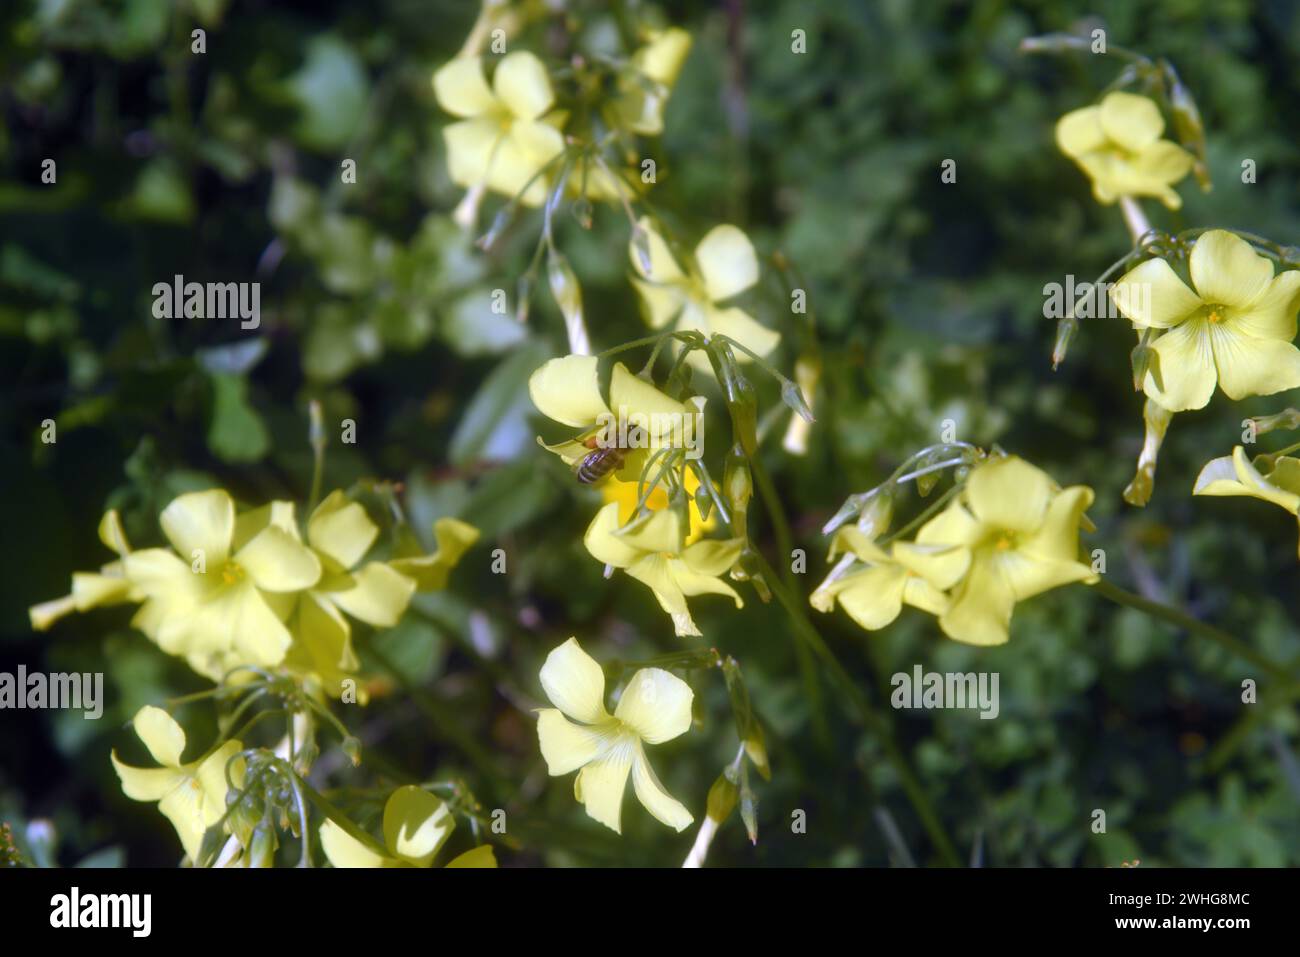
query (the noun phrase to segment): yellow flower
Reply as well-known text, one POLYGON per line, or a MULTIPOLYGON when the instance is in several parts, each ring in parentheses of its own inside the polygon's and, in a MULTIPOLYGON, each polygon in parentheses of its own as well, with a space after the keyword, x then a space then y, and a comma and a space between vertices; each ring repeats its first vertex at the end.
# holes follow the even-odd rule
MULTIPOLYGON (((338 489, 323 499, 307 521, 306 542, 323 568, 319 583, 300 594, 288 623, 294 642, 283 664, 292 670, 316 676, 331 695, 338 695, 343 679, 356 672, 359 664, 351 644, 351 628, 343 613, 377 628, 393 627, 402 619, 414 592, 444 588, 449 572, 479 535, 475 527, 447 517, 434 524, 439 550, 431 555, 361 563, 380 532, 361 504, 351 501, 338 489)), ((298 540, 298 532, 290 509, 267 516, 298 540)))
POLYGON ((294 594, 313 587, 320 580, 322 569, 317 556, 281 525, 268 521, 268 514, 279 513, 291 524, 292 503, 279 502, 236 517, 233 500, 223 489, 184 494, 168 505, 159 517, 164 533, 176 551, 160 548, 131 551, 123 559, 126 576, 144 601, 132 622, 168 653, 184 657, 196 671, 218 681, 230 669, 241 665, 276 666, 283 660, 293 637, 283 622, 292 608, 294 594))
POLYGON ((564 138, 554 124, 563 119, 559 114, 543 119, 554 104, 554 96, 545 67, 535 55, 526 51, 517 51, 504 56, 496 68, 491 89, 485 81, 482 57, 459 57, 442 66, 433 76, 433 85, 439 104, 448 112, 463 119, 444 129, 450 178, 461 187, 472 188, 482 185, 511 197, 522 192, 521 202, 529 206, 541 206, 547 192, 549 176, 532 177, 564 150, 564 138))
POLYGON ((592 818, 621 834, 621 805, 630 772, 636 797, 653 817, 680 832, 692 823, 692 815, 664 789, 646 758, 643 744, 659 744, 678 737, 690 728, 693 692, 683 680, 659 668, 639 669, 629 681, 612 716, 606 711, 604 675, 599 665, 572 638, 549 653, 540 674, 542 686, 555 708, 539 709, 538 734, 541 751, 552 777, 578 770, 574 794, 592 818))
MULTIPOLYGON (((320 826, 319 836, 324 853, 336 868, 427 868, 455 827, 454 819, 443 801, 418 786, 406 786, 396 789, 386 802, 383 819, 384 845, 389 853, 380 854, 345 831, 329 818, 320 826)), ((495 868, 497 864, 491 846, 485 844, 459 855, 444 866, 451 867, 495 868)))
POLYGON ((1250 460, 1241 446, 1236 446, 1231 457, 1223 457, 1212 460, 1201 470, 1194 487, 1194 494, 1216 496, 1249 496, 1265 500, 1279 506, 1300 518, 1300 458, 1285 456, 1276 457, 1266 475, 1261 473, 1250 460))
POLYGON ((98 530, 101 543, 119 555, 119 560, 104 565, 98 573, 80 572, 72 574, 72 592, 65 597, 38 604, 28 610, 33 630, 46 631, 59 619, 73 611, 84 612, 97 607, 140 600, 126 577, 121 560, 130 550, 117 510, 110 510, 102 517, 98 530))
POLYGON ((1181 207, 1181 198, 1171 187, 1192 169, 1194 157, 1175 143, 1160 138, 1166 125, 1155 102, 1145 97, 1123 92, 1109 93, 1098 105, 1075 110, 1061 117, 1056 126, 1056 144, 1091 178, 1094 197, 1102 204, 1112 204, 1121 196, 1149 196, 1157 198, 1172 210, 1181 207))
MULTIPOLYGON (((161 812, 174 826, 187 855, 193 860, 197 858, 205 830, 220 820, 226 811, 227 763, 244 748, 239 741, 228 741, 198 761, 183 764, 181 760, 186 743, 185 732, 168 713, 156 707, 146 705, 133 718, 133 728, 161 767, 149 769, 137 768, 121 763, 114 750, 111 759, 126 796, 132 800, 157 803, 161 812)), ((237 761, 231 768, 231 779, 238 788, 243 785, 243 761, 237 761)))
POLYGON ((1083 485, 1058 490, 1046 473, 1013 455, 987 461, 973 469, 962 495, 920 529, 914 543, 895 543, 893 558, 940 590, 950 591, 950 601, 939 617, 939 625, 950 638, 971 644, 990 645, 1006 643, 1014 603, 1071 582, 1097 580, 1091 569, 1078 561, 1079 533, 1084 511, 1093 501, 1093 490, 1083 485))
POLYGON ((549 360, 529 377, 529 393, 537 409, 552 420, 583 430, 577 438, 551 445, 540 443, 572 467, 594 450, 595 442, 588 442, 600 432, 606 435, 605 441, 617 440, 624 429, 630 447, 624 449, 624 463, 615 473, 622 481, 635 481, 640 475, 647 450, 701 438, 699 426, 702 416, 703 399, 695 399, 689 405, 674 400, 630 372, 620 363, 615 365, 611 378, 608 405, 600 393, 596 356, 570 355, 549 360))
POLYGON ((895 560, 858 528, 850 526, 837 531, 830 556, 832 560, 843 549, 851 551, 862 564, 862 568, 855 566, 839 577, 830 578, 816 589, 810 598, 810 603, 819 611, 830 612, 838 602, 859 625, 868 630, 879 630, 892 622, 899 616, 903 604, 911 605, 935 615, 942 615, 948 607, 949 597, 928 581, 895 560))
MULTIPOLYGON (((759 279, 759 266, 754 247, 744 232, 732 225, 715 226, 698 244, 684 271, 674 258, 663 238, 652 227, 649 219, 642 217, 638 227, 645 231, 649 253, 649 270, 641 261, 634 242, 629 248, 635 275, 632 281, 640 296, 646 321, 654 329, 665 328, 676 321, 676 329, 698 331, 707 336, 722 334, 738 342, 759 356, 767 356, 779 342, 780 334, 764 326, 739 307, 724 307, 720 304, 752 287, 759 279)), ((689 361, 702 371, 709 368, 708 358, 698 351, 691 354, 689 361)), ((748 361, 748 356, 738 351, 737 360, 748 361)))
POLYGON ((733 598, 737 608, 743 607, 743 601, 738 593, 719 577, 727 572, 738 559, 743 543, 741 539, 705 540, 686 546, 678 512, 671 508, 649 513, 625 528, 619 526, 619 503, 610 503, 600 509, 585 533, 584 544, 597 560, 622 570, 651 588, 664 611, 671 615, 677 636, 701 636, 686 603, 686 597, 708 594, 724 595, 733 598))
POLYGON ((1118 309, 1138 327, 1167 330, 1154 343, 1163 389, 1149 371, 1144 384, 1146 395, 1172 412, 1205 407, 1217 385, 1232 399, 1271 394, 1300 386, 1300 351, 1290 341, 1295 338, 1300 271, 1284 271, 1274 277, 1272 263, 1235 234, 1222 230, 1209 230, 1196 240, 1190 258, 1191 289, 1187 286, 1164 259, 1151 258, 1129 271, 1109 292, 1118 309))
POLYGON ((620 77, 617 107, 623 125, 635 133, 646 135, 659 135, 663 128, 663 112, 671 91, 692 44, 692 38, 688 32, 678 27, 651 33, 648 42, 634 53, 632 59, 633 72, 620 77))
MULTIPOLYGON (((620 526, 625 525, 633 518, 639 498, 637 481, 624 481, 612 475, 599 485, 604 502, 618 504, 618 522, 620 526)), ((689 529, 683 543, 688 546, 693 544, 717 526, 717 511, 710 511, 707 519, 703 517, 696 502, 695 496, 700 484, 693 471, 685 472, 684 489, 689 498, 689 529)), ((646 498, 645 507, 652 512, 667 509, 669 503, 668 495, 663 485, 659 483, 646 498)))

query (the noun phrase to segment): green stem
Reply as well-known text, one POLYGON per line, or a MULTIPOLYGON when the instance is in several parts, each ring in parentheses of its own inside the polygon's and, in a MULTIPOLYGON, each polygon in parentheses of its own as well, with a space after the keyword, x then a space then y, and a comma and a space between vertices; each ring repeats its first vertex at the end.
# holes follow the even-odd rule
POLYGON ((1103 578, 1091 587, 1104 597, 1122 606, 1130 607, 1170 623, 1191 633, 1216 643, 1238 658, 1255 665, 1285 685, 1293 684, 1299 676, 1280 666, 1245 643, 1228 633, 1195 618, 1177 609, 1127 591, 1112 584, 1103 578))
POLYGON ((901 748, 896 742, 889 722, 875 711, 867 697, 837 659, 808 617, 801 603, 787 590, 766 560, 759 554, 757 561, 769 578, 771 589, 794 623, 796 632, 820 659, 852 704, 865 725, 877 735, 898 775, 903 788, 943 862, 947 866, 960 866, 960 858, 901 748))
MULTIPOLYGON (((773 482, 757 454, 749 459, 751 473, 772 525, 780 559, 783 579, 789 592, 797 592, 798 588, 791 568, 793 541, 788 521, 773 482)), ((822 742, 830 743, 829 727, 826 722, 825 706, 816 674, 815 665, 808 647, 800 642, 795 642, 795 649, 801 676, 810 699, 816 734, 822 742)))

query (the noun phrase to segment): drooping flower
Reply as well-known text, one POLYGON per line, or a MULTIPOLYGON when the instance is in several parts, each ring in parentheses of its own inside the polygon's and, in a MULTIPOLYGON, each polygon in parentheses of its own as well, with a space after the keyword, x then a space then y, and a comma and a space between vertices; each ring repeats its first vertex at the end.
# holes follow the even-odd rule
POLYGON ((1288 270, 1274 276, 1272 263, 1234 233, 1210 229, 1195 241, 1189 263, 1192 289, 1181 280, 1167 261, 1152 257, 1131 270, 1110 289, 1111 297, 1122 314, 1138 327, 1167 330, 1153 342, 1161 383, 1149 370, 1143 383, 1146 395, 1172 412, 1203 408, 1209 401, 1217 384, 1231 399, 1272 394, 1300 386, 1300 351, 1292 342, 1297 332, 1296 311, 1300 301, 1300 271, 1288 270))
POLYGON ((809 602, 819 611, 830 612, 837 602, 859 625, 868 630, 877 630, 893 622, 900 613, 904 603, 941 616, 949 606, 948 596, 929 581, 897 561, 859 528, 849 526, 837 530, 830 555, 832 559, 843 550, 851 551, 861 565, 856 564, 840 576, 828 579, 813 592, 809 602))
POLYGON ((645 135, 659 135, 663 129, 663 112, 669 96, 691 47, 692 39, 687 31, 676 27, 652 33, 647 43, 634 53, 631 61, 632 71, 620 77, 617 107, 622 123, 633 132, 645 135))
POLYGON ((663 788, 645 754, 644 744, 660 744, 680 736, 690 728, 693 693, 685 681, 659 668, 638 669, 626 686, 612 716, 605 710, 605 679, 601 668, 572 638, 550 652, 540 672, 541 684, 554 708, 538 710, 539 744, 551 777, 579 771, 574 785, 575 795, 592 818, 621 834, 621 808, 629 772, 637 799, 656 819, 680 832, 692 823, 692 815, 663 788))
POLYGON ((98 530, 99 538, 105 546, 118 554, 119 559, 104 565, 99 572, 77 572, 73 574, 70 595, 32 606, 28 612, 33 629, 37 631, 46 631, 59 619, 71 612, 84 612, 93 608, 139 600, 125 574, 121 559, 131 551, 117 510, 110 510, 102 517, 98 530))
POLYGON ((509 53, 497 64, 491 88, 485 80, 482 57, 457 57, 440 68, 433 77, 433 87, 441 108, 463 119, 444 128, 450 178, 458 185, 470 189, 482 186, 511 197, 521 193, 520 201, 529 206, 540 206, 547 195, 549 175, 535 176, 564 150, 564 138, 555 125, 560 116, 545 117, 554 105, 554 95, 546 69, 538 58, 526 50, 509 53))
MULTIPOLYGON (((731 338, 761 357, 766 357, 781 339, 778 333, 764 326, 738 306, 726 307, 721 304, 752 287, 759 279, 759 266, 754 247, 744 232, 732 225, 716 225, 696 246, 693 256, 685 260, 685 271, 674 258, 665 241, 647 218, 641 218, 638 228, 645 233, 649 256, 649 269, 638 254, 635 241, 630 246, 630 257, 636 274, 632 281, 640 296, 646 321, 654 329, 666 328, 675 322, 676 329, 698 331, 707 336, 721 334, 731 338)), ((687 359, 699 369, 708 370, 708 358, 696 351, 687 359)), ((750 361, 743 352, 736 352, 740 362, 750 361)))
MULTIPOLYGON (((160 767, 145 769, 122 764, 114 750, 111 759, 127 798, 144 802, 157 802, 161 813, 173 824, 186 853, 192 861, 197 858, 205 830, 219 821, 226 812, 227 766, 233 756, 242 751, 242 744, 235 740, 228 741, 198 760, 187 763, 181 762, 187 739, 183 729, 165 710, 146 705, 133 718, 133 728, 160 767)), ((238 789, 243 786, 243 762, 237 760, 230 768, 230 779, 238 789)))
POLYGON ((915 542, 894 544, 893 559, 951 597, 938 622, 948 637, 971 644, 990 645, 1005 643, 1015 603, 1067 583, 1097 580, 1092 570, 1078 560, 1079 531, 1094 492, 1084 485, 1058 489, 1047 474, 1016 456, 991 459, 973 469, 962 494, 918 531, 915 542))
POLYGON ((1155 102, 1143 96, 1118 91, 1108 94, 1099 104, 1075 110, 1061 117, 1056 126, 1056 143, 1091 179, 1094 196, 1099 203, 1110 205, 1123 196, 1157 198, 1171 210, 1181 207, 1181 197, 1171 187, 1190 172, 1194 164, 1193 156, 1177 144, 1161 138, 1166 125, 1155 102))
POLYGON ((1216 458, 1205 465, 1195 482, 1194 494, 1212 496, 1249 496, 1270 502, 1297 516, 1300 522, 1300 458, 1289 456, 1267 457, 1272 461, 1266 473, 1261 473, 1247 455, 1243 447, 1236 446, 1231 456, 1216 458))
POLYGON ((622 481, 635 481, 640 475, 648 450, 702 440, 699 424, 702 418, 703 398, 697 398, 689 405, 675 400, 631 373, 619 362, 612 371, 608 404, 602 396, 599 385, 597 360, 595 356, 571 355, 548 360, 529 377, 529 393, 536 408, 552 420, 582 430, 577 437, 551 445, 539 443, 573 467, 597 447, 597 441, 623 446, 623 465, 613 473, 622 481))
MULTIPOLYGON (((386 854, 381 854, 346 831, 329 818, 321 824, 319 835, 323 851, 335 868, 427 868, 454 829, 455 821, 444 801, 418 786, 403 786, 394 791, 386 802, 383 818, 383 832, 386 854)), ((457 856, 444 866, 450 868, 493 868, 497 865, 491 845, 485 844, 457 856)))
POLYGON ((644 514, 628 526, 620 527, 618 503, 610 503, 600 509, 584 534, 584 545, 596 559, 621 570, 650 587, 661 606, 671 617, 677 636, 697 636, 702 635, 689 612, 686 597, 713 594, 731 597, 738 608, 743 607, 742 597, 721 578, 736 562, 743 546, 742 539, 702 540, 685 546, 681 517, 676 509, 670 508, 644 514))

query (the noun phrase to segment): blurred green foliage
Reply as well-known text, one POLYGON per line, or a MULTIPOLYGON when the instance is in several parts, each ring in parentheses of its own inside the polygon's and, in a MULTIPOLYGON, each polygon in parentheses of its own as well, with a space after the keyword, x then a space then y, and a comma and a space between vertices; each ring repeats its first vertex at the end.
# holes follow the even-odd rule
MULTIPOLYGON (((376 757, 371 785, 463 777, 486 808, 505 807, 518 849, 499 854, 504 864, 676 864, 691 845, 629 805, 622 839, 582 815, 567 779, 548 780, 536 744, 537 671, 546 653, 572 633, 601 661, 641 659, 679 648, 648 591, 622 576, 607 582, 580 542, 595 501, 533 444, 538 423, 524 386, 530 370, 564 348, 563 320, 542 291, 525 326, 515 322, 516 284, 536 243, 540 214, 526 213, 486 255, 448 217, 460 194, 448 180, 430 74, 456 51, 477 10, 464 2, 285 3, 46 0, 6 5, 0 16, 0 380, 1 666, 105 672, 110 705, 99 723, 66 713, 4 713, 0 742, 0 820, 52 819, 61 863, 172 864, 180 853, 164 819, 121 795, 107 750, 133 746, 123 725, 138 707, 205 684, 127 627, 128 613, 102 610, 33 636, 26 606, 66 592, 69 573, 105 560, 94 531, 104 507, 120 508, 133 542, 157 541, 156 513, 177 493, 220 482, 247 503, 308 494, 307 400, 320 399, 328 422, 357 421, 357 445, 330 443, 327 488, 369 477, 401 481, 415 528, 454 514, 485 533, 444 594, 419 597, 402 625, 360 643, 367 669, 398 690, 349 721, 376 757), (247 334, 232 320, 155 320, 150 289, 180 273, 192 281, 261 281, 262 328, 247 334), (506 550, 508 574, 491 574, 492 548, 506 550), (508 291, 506 316, 489 307, 494 288, 508 291), (40 182, 45 158, 57 161, 57 184, 40 182), (191 53, 193 28, 206 29, 206 53, 191 53), (57 444, 40 442, 43 420, 57 423, 57 444), (356 184, 341 182, 343 160, 356 160, 356 184)), ((805 276, 826 364, 809 455, 784 455, 775 420, 765 454, 810 565, 805 592, 824 574, 819 528, 847 495, 873 486, 952 418, 962 439, 1005 447, 1098 494, 1089 546, 1105 548, 1113 580, 1191 609, 1281 662, 1300 657, 1295 528, 1264 503, 1189 496, 1199 466, 1237 444, 1243 417, 1282 409, 1283 397, 1212 406, 1174 419, 1147 510, 1121 503, 1141 439, 1141 398, 1131 392, 1126 324, 1086 320, 1062 370, 1050 371, 1053 324, 1041 315, 1045 283, 1092 279, 1129 246, 1118 210, 1095 205, 1083 176, 1053 145, 1055 118, 1094 99, 1119 69, 1112 59, 1023 57, 1016 48, 1026 35, 1104 26, 1112 42, 1172 60, 1202 108, 1214 192, 1183 183, 1180 213, 1147 207, 1157 227, 1238 226, 1289 244, 1300 241, 1300 164, 1290 120, 1300 113, 1300 5, 1290 1, 789 2, 663 5, 662 19, 690 29, 696 41, 668 108, 653 208, 686 236, 734 221, 766 255, 780 250, 805 276), (791 30, 806 30, 807 54, 791 53, 791 30), (1240 182, 1244 158, 1258 163, 1258 183, 1240 182), (956 184, 939 182, 944 159, 957 160, 956 184)), ((891 715, 960 850, 987 865, 1300 865, 1300 804, 1294 708, 1240 703, 1243 663, 1077 586, 1018 607, 1010 645, 980 650, 945 641, 931 618, 910 611, 883 633, 863 634, 839 613, 815 619, 839 657, 879 704, 895 671, 999 671, 1002 716, 902 711, 891 715), (1255 716, 1221 763, 1208 758, 1246 713, 1255 716), (1107 810, 1107 833, 1091 833, 1092 809, 1107 810)), ((900 857, 866 794, 879 794, 918 863, 934 856, 876 739, 851 722, 823 680, 824 715, 804 691, 781 612, 749 595, 743 613, 705 600, 696 612, 708 643, 739 659, 769 746, 774 779, 757 783, 759 844, 732 818, 714 844, 710 864, 878 865, 900 857), (792 810, 807 811, 807 834, 791 834, 792 810)), ((564 214, 556 238, 578 273, 597 350, 645 334, 626 275, 627 221, 619 208, 601 207, 590 232, 564 214)), ((657 756, 663 782, 701 819, 708 787, 736 750, 721 675, 695 673, 701 725, 657 756)), ((788 370, 802 341, 776 270, 767 267, 753 307, 787 339, 777 362, 788 370)), ((605 4, 572 2, 568 24, 596 46, 615 33, 605 4)), ((196 705, 180 713, 192 740, 212 734, 212 714, 196 705)), ((556 25, 514 39, 546 57, 556 25)), ((324 762, 331 784, 348 784, 350 773, 324 762)))

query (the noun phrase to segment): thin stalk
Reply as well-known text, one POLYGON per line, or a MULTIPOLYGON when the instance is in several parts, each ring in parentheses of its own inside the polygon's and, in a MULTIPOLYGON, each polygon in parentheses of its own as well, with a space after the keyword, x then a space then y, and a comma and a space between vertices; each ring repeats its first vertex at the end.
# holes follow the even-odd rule
POLYGON ((960 866, 960 860, 954 846, 902 750, 894 738, 890 723, 874 710, 866 696, 843 667, 810 620, 799 601, 788 592, 761 554, 756 559, 770 579, 770 587, 794 624, 796 632, 820 659, 851 703, 863 723, 878 736, 907 796, 945 866, 960 866))
POLYGON ((1236 657, 1253 664, 1286 686, 1294 684, 1300 676, 1277 664, 1248 645, 1228 633, 1195 618, 1177 609, 1127 591, 1103 579, 1091 586, 1096 592, 1119 605, 1132 608, 1161 619, 1198 636, 1218 644, 1236 657))

